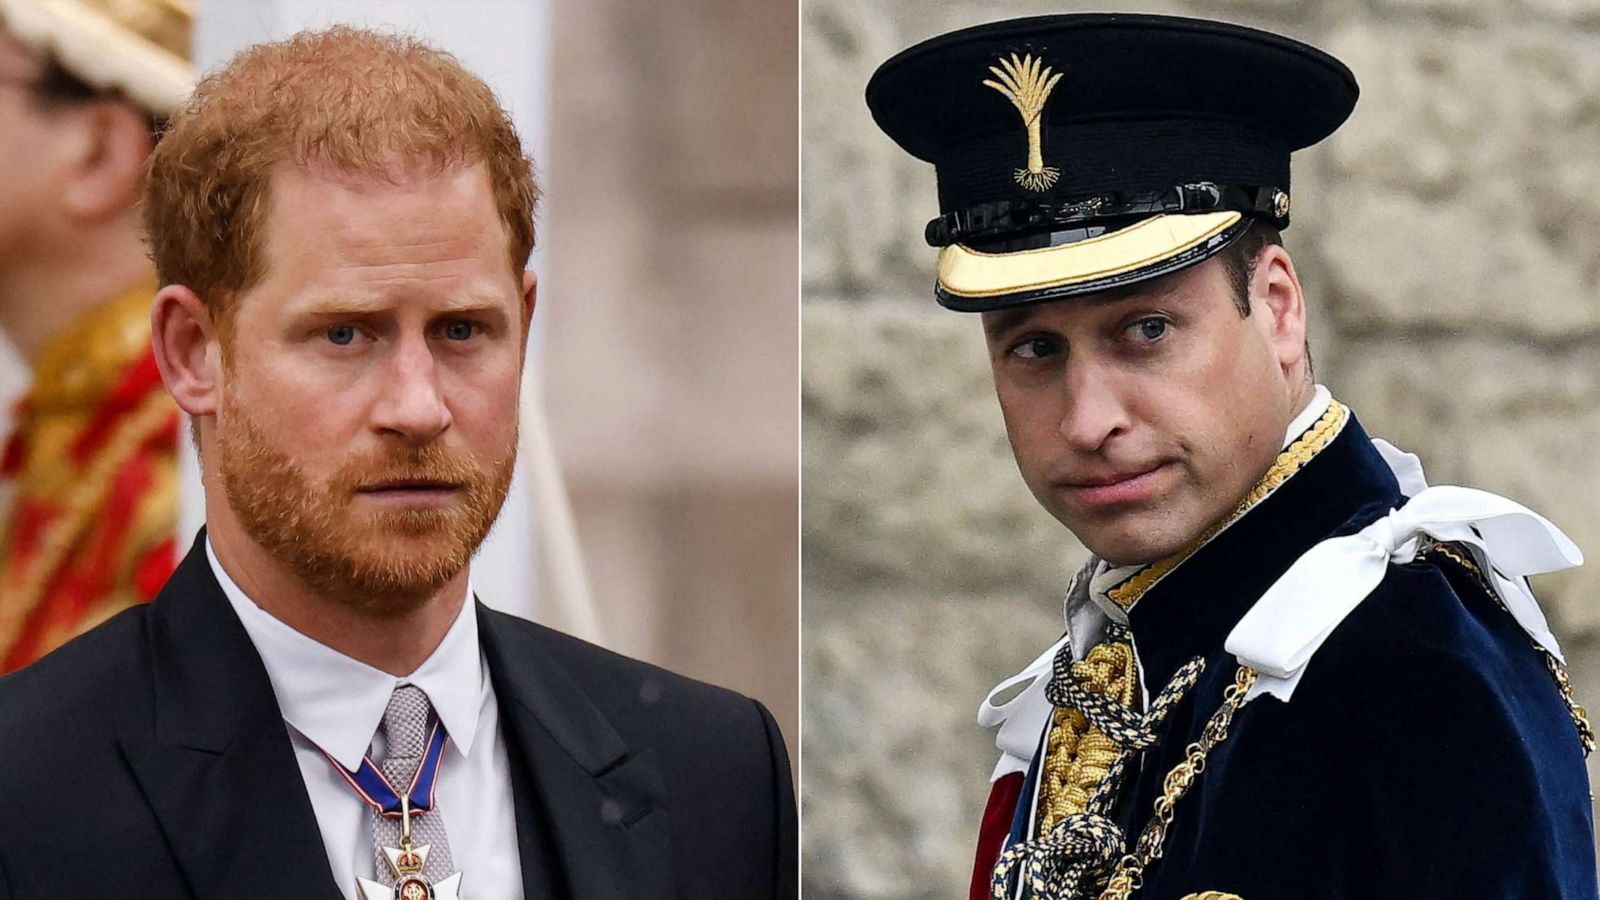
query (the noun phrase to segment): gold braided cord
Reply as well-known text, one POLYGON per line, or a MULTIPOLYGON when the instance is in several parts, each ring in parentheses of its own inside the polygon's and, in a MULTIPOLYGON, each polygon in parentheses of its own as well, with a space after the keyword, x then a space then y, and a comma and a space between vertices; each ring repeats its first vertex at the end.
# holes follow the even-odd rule
MULTIPOLYGON (((1082 712, 1069 707, 1055 709, 1042 765, 1037 834, 1041 836, 1051 833, 1057 824, 1071 814, 1085 812, 1090 797, 1106 776, 1121 750, 1101 729, 1092 724, 1082 712)), ((1104 641, 1090 650, 1084 659, 1073 664, 1073 675, 1086 690, 1113 699, 1130 710, 1136 706, 1137 673, 1131 644, 1125 641, 1104 641)))
MULTIPOLYGON (((1081 897, 1084 887, 1097 892, 1124 853, 1126 842, 1122 829, 1108 818, 1133 755, 1157 742, 1156 730, 1197 681, 1205 669, 1205 658, 1195 657, 1178 669, 1166 686, 1151 699, 1148 710, 1142 714, 1122 706, 1116 699, 1087 690, 1080 680, 1066 647, 1055 658, 1045 696, 1056 706, 1078 709, 1118 744, 1120 751, 1089 797, 1084 812, 1073 813, 1055 825, 1050 833, 1006 846, 996 862, 990 878, 991 900, 1008 900, 1013 876, 1029 888, 1033 897, 1065 900, 1081 897)), ((1108 641, 1127 641, 1127 631, 1117 626, 1108 629, 1108 641)))
POLYGON ((121 420, 115 430, 63 502, 61 514, 43 531, 38 552, 32 560, 26 574, 13 593, 7 584, 3 602, 0 606, 0 638, 5 639, 0 654, 4 655, 25 621, 38 605, 51 581, 81 535, 98 513, 117 473, 159 430, 170 427, 177 410, 165 390, 149 394, 132 413, 121 420))
MULTIPOLYGON (((54 507, 77 489, 85 469, 75 455, 74 447, 101 414, 112 393, 151 349, 150 306, 157 287, 152 277, 81 315, 49 337, 38 353, 24 411, 14 429, 26 447, 21 470, 14 477, 18 498, 25 496, 54 507)), ((6 547, 16 539, 8 536, 6 547)), ((163 392, 158 384, 152 392, 163 392)))
POLYGON ((1162 794, 1156 798, 1152 817, 1143 828, 1133 851, 1121 859, 1100 896, 1100 900, 1125 900, 1142 885, 1144 869, 1163 855, 1166 832, 1175 816, 1175 805, 1189 790, 1204 771, 1210 751, 1226 740, 1233 718, 1243 706, 1258 673, 1249 667, 1240 665, 1233 685, 1225 689, 1222 704, 1206 723, 1198 740, 1187 746, 1184 759, 1170 770, 1163 782, 1162 794))
POLYGON ((1348 409, 1336 400, 1331 400, 1328 410, 1299 438, 1281 452, 1267 472, 1248 493, 1230 516, 1209 528, 1183 549, 1142 569, 1108 592, 1108 596, 1123 609, 1128 609, 1162 578, 1185 561, 1203 546, 1271 495, 1335 439, 1349 420, 1348 409))
POLYGON ((171 452, 166 452, 151 470, 152 483, 140 500, 132 525, 125 537, 114 580, 115 590, 88 609, 79 621, 61 623, 41 636, 40 648, 57 647, 105 622, 115 615, 145 600, 135 589, 135 570, 143 562, 148 551, 173 537, 177 524, 177 495, 179 475, 171 452))
POLYGON ((1585 759, 1595 751, 1597 744, 1595 732, 1589 720, 1586 708, 1577 701, 1568 671, 1562 662, 1542 646, 1539 646, 1547 668, 1551 673, 1577 730, 1585 759))
MULTIPOLYGON (((1530 642, 1540 654, 1557 685, 1560 694, 1577 731, 1586 759, 1596 748, 1596 734, 1589 720, 1586 708, 1578 702, 1567 670, 1564 664, 1539 643, 1530 638, 1530 642)), ((1432 545, 1428 550, 1455 563, 1471 575, 1480 589, 1504 609, 1504 603, 1473 558, 1454 545, 1438 543, 1432 545)))

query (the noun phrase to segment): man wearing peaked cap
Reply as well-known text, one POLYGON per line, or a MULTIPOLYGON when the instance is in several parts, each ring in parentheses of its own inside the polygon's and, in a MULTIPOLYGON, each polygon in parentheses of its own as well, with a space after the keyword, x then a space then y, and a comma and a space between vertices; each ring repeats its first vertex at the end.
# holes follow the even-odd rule
POLYGON ((1593 831, 1585 758, 1595 738, 1525 576, 1580 564, 1581 554, 1555 525, 1511 500, 1468 488, 1428 485, 1418 458, 1366 434, 1350 410, 1313 379, 1303 289, 1279 234, 1290 224, 1290 154, 1328 136, 1350 115, 1359 92, 1352 72, 1327 54, 1284 37, 1222 23, 1143 15, 1066 15, 996 23, 936 37, 890 58, 867 85, 867 102, 883 131, 937 172, 939 213, 926 227, 938 255, 935 297, 945 308, 980 313, 997 392, 1018 467, 1037 500, 1093 553, 1067 590, 1064 633, 1029 666, 997 687, 979 710, 1002 752, 981 827, 971 897, 977 898, 1324 898, 1597 897, 1593 831))

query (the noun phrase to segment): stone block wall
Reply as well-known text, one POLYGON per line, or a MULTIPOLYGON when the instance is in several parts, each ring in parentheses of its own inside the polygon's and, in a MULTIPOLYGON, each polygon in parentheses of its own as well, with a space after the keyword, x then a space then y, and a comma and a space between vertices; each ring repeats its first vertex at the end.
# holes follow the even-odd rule
MULTIPOLYGON (((1074 10, 1074 3, 804 0, 802 15, 802 389, 805 894, 809 897, 902 899, 963 896, 994 746, 973 720, 983 692, 1032 658, 1059 630, 1059 597, 1084 551, 1035 504, 1014 470, 988 378, 977 320, 938 309, 931 299, 933 251, 921 242, 922 225, 936 213, 932 170, 904 154, 873 126, 861 94, 878 63, 917 40, 980 21, 1074 10)), ((1364 92, 1352 120, 1331 139, 1295 158, 1295 222, 1285 238, 1308 290, 1318 377, 1356 410, 1369 430, 1421 455, 1432 481, 1476 485, 1522 500, 1557 521, 1597 563, 1536 583, 1572 660, 1582 699, 1600 703, 1600 153, 1600 3, 1595 0, 1176 0, 1170 3, 1102 2, 1092 8, 1197 15, 1273 29, 1328 49, 1354 69, 1364 92)))

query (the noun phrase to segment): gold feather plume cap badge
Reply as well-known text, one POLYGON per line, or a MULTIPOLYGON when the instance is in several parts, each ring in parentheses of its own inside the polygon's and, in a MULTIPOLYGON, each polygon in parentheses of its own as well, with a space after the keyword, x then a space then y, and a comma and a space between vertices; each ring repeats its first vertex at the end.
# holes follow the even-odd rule
POLYGON ((1060 170, 1043 164, 1041 126, 1043 107, 1064 73, 1055 73, 1030 53, 1020 56, 1013 52, 988 68, 994 79, 985 79, 982 83, 1005 96, 1018 111, 1026 128, 1028 143, 1027 167, 1014 170, 1014 177, 1018 184, 1030 191, 1043 192, 1054 186, 1059 179, 1060 170))

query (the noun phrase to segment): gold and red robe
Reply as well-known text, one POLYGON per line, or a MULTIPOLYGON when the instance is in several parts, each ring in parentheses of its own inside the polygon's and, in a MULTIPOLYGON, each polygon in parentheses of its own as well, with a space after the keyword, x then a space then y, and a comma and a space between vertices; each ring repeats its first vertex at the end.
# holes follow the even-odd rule
POLYGON ((6 445, 0 473, 14 484, 0 551, 0 673, 18 669, 125 608, 152 599, 176 565, 178 409, 165 390, 151 348, 149 320, 153 283, 145 283, 86 313, 49 340, 37 360, 33 387, 17 406, 15 428, 6 445))

